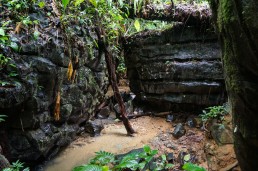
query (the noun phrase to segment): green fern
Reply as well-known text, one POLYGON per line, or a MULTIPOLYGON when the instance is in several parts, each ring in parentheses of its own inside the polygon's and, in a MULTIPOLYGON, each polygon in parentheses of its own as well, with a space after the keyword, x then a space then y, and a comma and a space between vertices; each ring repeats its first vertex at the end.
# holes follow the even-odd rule
POLYGON ((84 165, 76 167, 71 171, 108 171, 108 170, 107 166, 102 166, 90 164, 88 165, 84 165))
POLYGON ((106 164, 111 163, 115 161, 115 155, 109 152, 103 151, 98 151, 100 152, 96 152, 96 156, 92 159, 90 160, 90 164, 103 165, 101 166, 106 165, 108 165, 106 164))

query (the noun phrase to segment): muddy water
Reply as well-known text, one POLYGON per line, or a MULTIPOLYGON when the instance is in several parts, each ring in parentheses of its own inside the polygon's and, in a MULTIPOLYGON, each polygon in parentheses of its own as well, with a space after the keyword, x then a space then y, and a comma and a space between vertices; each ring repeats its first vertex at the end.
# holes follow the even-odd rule
POLYGON ((167 123, 164 118, 141 117, 130 121, 133 127, 138 133, 134 137, 130 137, 126 136, 126 131, 122 123, 118 123, 106 125, 103 131, 101 136, 97 137, 81 137, 75 141, 70 145, 54 159, 47 164, 44 169, 46 171, 71 171, 73 167, 78 165, 87 163, 94 155, 94 152, 101 150, 109 151, 116 154, 123 153, 127 152, 135 148, 139 148, 148 143, 159 134, 163 132, 168 129, 172 128, 171 123, 167 123))

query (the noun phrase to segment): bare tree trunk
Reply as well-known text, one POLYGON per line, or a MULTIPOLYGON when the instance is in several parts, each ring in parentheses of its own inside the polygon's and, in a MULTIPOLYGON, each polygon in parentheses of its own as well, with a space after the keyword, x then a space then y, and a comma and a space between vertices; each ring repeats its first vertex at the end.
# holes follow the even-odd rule
POLYGON ((123 99, 119 91, 117 83, 117 79, 116 74, 115 67, 112 56, 109 51, 106 44, 101 36, 101 32, 99 28, 96 29, 96 30, 100 43, 98 44, 102 45, 98 47, 103 48, 103 50, 105 54, 105 58, 108 70, 109 78, 114 94, 115 97, 120 107, 121 115, 123 123, 126 129, 128 135, 132 135, 132 134, 136 133, 134 129, 132 127, 127 116, 123 99))

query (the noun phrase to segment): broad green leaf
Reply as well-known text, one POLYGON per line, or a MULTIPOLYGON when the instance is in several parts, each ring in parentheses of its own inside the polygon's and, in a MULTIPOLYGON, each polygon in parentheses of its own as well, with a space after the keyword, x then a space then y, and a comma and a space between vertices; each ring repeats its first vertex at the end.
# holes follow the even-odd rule
POLYGON ((146 145, 145 144, 143 148, 146 153, 150 153, 151 151, 151 150, 150 146, 146 145))
POLYGON ((45 6, 45 2, 44 1, 40 1, 38 4, 38 5, 40 8, 44 8, 45 6))
POLYGON ((109 171, 109 167, 107 166, 102 166, 102 171, 109 171))
POLYGON ((89 1, 96 9, 97 5, 97 1, 95 0, 89 0, 89 1))
POLYGON ((100 152, 96 152, 96 156, 92 159, 91 159, 90 163, 93 164, 98 164, 105 165, 114 161, 115 159, 115 158, 114 154, 108 152, 102 151, 98 151, 100 152))
POLYGON ((107 0, 107 2, 110 8, 112 5, 112 0, 107 0))
POLYGON ((5 32, 3 28, 0 28, 0 34, 1 36, 5 36, 5 32))
POLYGON ((120 8, 121 7, 123 7, 124 3, 123 5, 123 0, 118 0, 120 8))
POLYGON ((18 51, 19 47, 18 47, 17 43, 13 42, 11 42, 10 46, 14 51, 18 51))
POLYGON ((77 6, 81 4, 84 0, 75 0, 74 5, 77 6))
POLYGON ((163 154, 161 157, 163 161, 166 161, 166 155, 163 154))
POLYGON ((33 35, 35 40, 37 40, 40 34, 40 31, 39 33, 36 29, 36 31, 34 31, 33 35))
POLYGON ((62 0, 62 4, 64 8, 65 10, 68 4, 69 4, 70 0, 62 0))
POLYGON ((152 150, 150 154, 153 156, 157 154, 158 154, 158 150, 152 150))
POLYGON ((71 171, 103 171, 101 166, 89 164, 90 165, 84 165, 76 167, 71 171))
POLYGON ((136 27, 137 32, 139 32, 141 28, 140 27, 140 23, 138 19, 136 19, 134 23, 135 29, 136 27))
POLYGON ((184 160, 185 162, 189 161, 191 156, 189 155, 191 154, 188 154, 184 156, 184 160))
POLYGON ((181 167, 186 171, 206 171, 204 168, 194 164, 190 163, 187 163, 183 165, 185 166, 181 167))
POLYGON ((134 14, 136 14, 137 10, 138 0, 134 0, 134 14))
POLYGON ((168 169, 173 167, 175 165, 168 163, 170 164, 166 164, 165 169, 168 169))

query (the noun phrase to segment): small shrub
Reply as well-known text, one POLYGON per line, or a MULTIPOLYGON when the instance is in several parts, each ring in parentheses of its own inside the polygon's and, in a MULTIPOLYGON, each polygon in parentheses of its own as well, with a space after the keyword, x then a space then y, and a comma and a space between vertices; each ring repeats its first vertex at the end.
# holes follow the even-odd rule
MULTIPOLYGON (((147 165, 153 160, 155 155, 158 154, 158 150, 152 150, 149 145, 145 145, 142 152, 140 151, 132 152, 128 154, 125 155, 122 159, 116 160, 115 159, 115 155, 111 153, 103 151, 96 152, 96 156, 92 159, 91 159, 89 164, 78 166, 73 169, 73 171, 117 171, 128 170, 135 171, 146 170, 147 165)), ((162 154, 154 163, 153 161, 154 167, 151 171, 167 170, 171 169, 175 165, 167 163, 166 155, 162 154)), ((204 168, 194 164, 190 163, 186 163, 185 165, 184 163, 183 169, 187 171, 206 171, 204 168)))
POLYGON ((29 171, 31 170, 27 167, 28 168, 24 168, 24 163, 23 163, 18 160, 15 162, 13 162, 9 168, 6 168, 2 171, 29 171))
POLYGON ((222 120, 224 119, 224 115, 228 113, 227 112, 224 106, 212 106, 214 107, 209 107, 204 110, 203 111, 202 115, 201 113, 200 116, 203 122, 206 122, 211 119, 218 119, 222 120))

